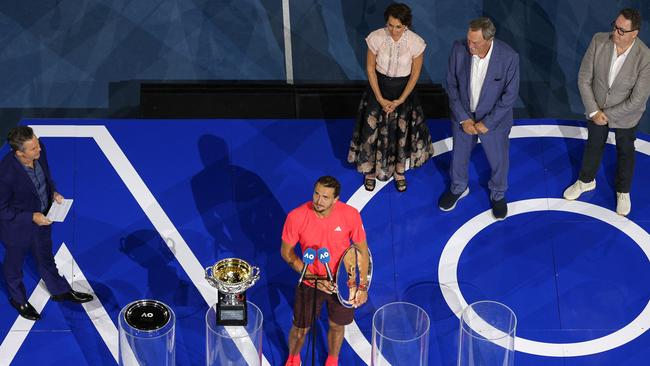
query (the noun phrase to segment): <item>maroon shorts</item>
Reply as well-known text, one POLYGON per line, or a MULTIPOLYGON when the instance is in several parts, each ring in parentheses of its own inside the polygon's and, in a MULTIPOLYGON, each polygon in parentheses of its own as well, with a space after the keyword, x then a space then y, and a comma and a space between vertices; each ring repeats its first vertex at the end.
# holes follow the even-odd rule
POLYGON ((345 307, 340 304, 336 294, 329 295, 323 291, 317 290, 302 283, 296 288, 294 307, 293 325, 298 328, 306 328, 311 327, 314 296, 316 296, 316 311, 315 318, 319 317, 323 302, 326 302, 328 315, 329 320, 338 325, 347 325, 353 322, 354 316, 354 309, 345 307))

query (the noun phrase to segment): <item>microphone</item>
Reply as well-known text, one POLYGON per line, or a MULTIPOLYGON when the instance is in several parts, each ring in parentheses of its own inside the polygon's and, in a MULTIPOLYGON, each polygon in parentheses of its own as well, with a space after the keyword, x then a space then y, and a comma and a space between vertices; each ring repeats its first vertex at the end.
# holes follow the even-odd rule
POLYGON ((333 282, 333 276, 329 266, 329 263, 331 259, 329 251, 326 247, 323 247, 318 250, 318 254, 319 260, 325 267, 327 272, 328 281, 333 282))
POLYGON ((304 264, 301 273, 299 280, 299 284, 302 282, 307 270, 308 265, 314 263, 316 255, 316 251, 312 248, 307 248, 303 254, 303 255, 302 259, 304 264))

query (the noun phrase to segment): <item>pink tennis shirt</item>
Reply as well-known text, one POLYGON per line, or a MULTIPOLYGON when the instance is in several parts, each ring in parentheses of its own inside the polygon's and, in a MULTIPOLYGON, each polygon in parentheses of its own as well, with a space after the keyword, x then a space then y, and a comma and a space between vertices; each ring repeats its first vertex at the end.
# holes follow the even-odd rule
MULTIPOLYGON (((353 207, 337 200, 327 217, 319 218, 313 210, 312 202, 308 202, 291 211, 286 218, 282 234, 282 239, 286 244, 294 245, 299 242, 303 253, 308 248, 312 248, 317 251, 322 247, 327 247, 330 253, 331 259, 329 264, 331 271, 335 274, 340 260, 345 250, 353 243, 359 243, 367 240, 359 212, 353 207)), ((310 272, 319 276, 326 276, 326 271, 324 265, 317 261, 308 268, 310 272)))

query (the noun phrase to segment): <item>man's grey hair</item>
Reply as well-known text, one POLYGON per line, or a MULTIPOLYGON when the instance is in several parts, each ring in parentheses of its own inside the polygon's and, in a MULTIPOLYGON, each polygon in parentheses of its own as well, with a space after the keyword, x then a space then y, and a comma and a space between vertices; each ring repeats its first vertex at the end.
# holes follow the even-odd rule
POLYGON ((483 39, 488 40, 492 39, 495 35, 496 29, 490 18, 486 17, 481 17, 470 21, 469 26, 470 30, 474 31, 481 30, 482 32, 483 39))

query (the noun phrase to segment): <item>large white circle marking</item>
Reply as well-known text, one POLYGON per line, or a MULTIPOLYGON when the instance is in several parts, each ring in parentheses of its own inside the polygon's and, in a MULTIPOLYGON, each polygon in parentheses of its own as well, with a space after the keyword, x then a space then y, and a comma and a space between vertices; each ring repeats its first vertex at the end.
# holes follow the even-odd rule
MULTIPOLYGON (((650 326, 650 301, 637 317, 626 326, 608 335, 588 341, 573 343, 554 343, 533 341, 524 338, 516 337, 515 344, 515 350, 541 356, 562 357, 581 356, 599 353, 616 348, 633 340, 645 332, 650 326)), ((650 235, 642 228, 628 219, 620 216, 610 210, 584 202, 550 198, 524 200, 508 203, 509 217, 528 212, 543 211, 564 211, 592 217, 611 225, 623 232, 638 244, 650 262, 650 235)), ((491 215, 491 211, 487 210, 468 221, 455 232, 446 244, 441 255, 438 272, 444 299, 457 317, 468 304, 464 298, 458 285, 458 263, 463 250, 474 236, 491 224, 497 222, 491 215)))

